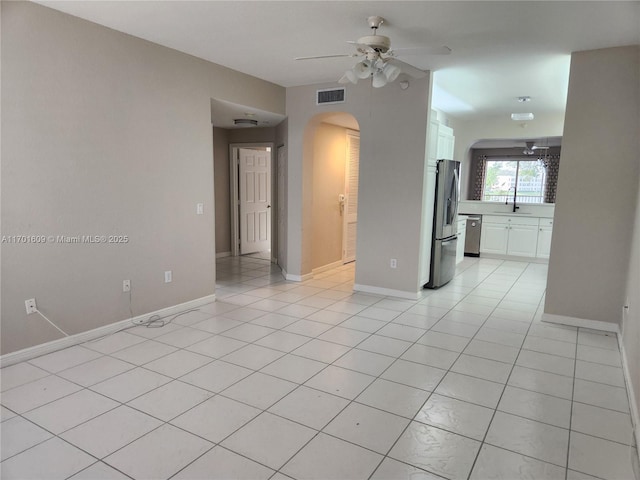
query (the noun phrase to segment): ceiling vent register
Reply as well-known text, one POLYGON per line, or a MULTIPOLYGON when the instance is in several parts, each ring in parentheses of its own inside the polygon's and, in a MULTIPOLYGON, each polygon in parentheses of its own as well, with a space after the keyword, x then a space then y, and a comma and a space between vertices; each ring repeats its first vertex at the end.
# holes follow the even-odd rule
POLYGON ((322 90, 318 90, 316 94, 316 105, 327 104, 332 104, 345 103, 345 87, 341 88, 327 89, 322 90))

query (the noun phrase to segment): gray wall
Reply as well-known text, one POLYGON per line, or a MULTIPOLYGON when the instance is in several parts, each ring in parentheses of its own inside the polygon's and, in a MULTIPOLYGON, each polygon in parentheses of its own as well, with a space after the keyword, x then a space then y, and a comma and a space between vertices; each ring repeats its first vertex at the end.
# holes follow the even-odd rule
POLYGON ((215 183, 215 254, 231 252, 231 218, 230 195, 229 132, 228 129, 213 127, 213 134, 214 175, 215 183))
POLYGON ((131 279, 133 314, 141 314, 215 293, 214 233, 214 196, 210 102, 212 97, 284 114, 284 88, 32 3, 2 1, 2 235, 129 235, 129 243, 120 245, 70 244, 4 244, 2 250, 2 354, 57 339, 60 335, 39 317, 25 315, 24 300, 35 296, 40 310, 72 335, 129 317, 128 295, 122 293, 122 280, 131 279), (194 215, 197 202, 205 203, 205 216, 194 215), (173 270, 173 282, 165 285, 162 272, 173 270))
POLYGON ((275 142, 275 127, 270 127, 268 128, 251 128, 229 129, 229 143, 260 143, 275 142))
MULTIPOLYGON (((635 408, 639 407, 640 397, 640 176, 638 182, 639 194, 636 203, 636 210, 634 222, 634 230, 632 240, 632 250, 629 265, 629 273, 627 278, 626 295, 627 313, 623 315, 622 330, 623 346, 629 373, 628 379, 631 383, 628 387, 635 400, 635 408)), ((640 434, 640 411, 636 410, 634 419, 636 428, 636 442, 640 434)))
POLYGON ((312 243, 313 141, 316 125, 322 121, 322 114, 330 114, 340 111, 353 115, 359 124, 361 136, 356 284, 374 288, 391 289, 414 295, 419 291, 419 261, 421 254, 421 226, 423 219, 423 183, 425 171, 430 82, 430 75, 422 80, 410 79, 410 88, 402 91, 397 81, 377 90, 366 81, 347 86, 346 103, 339 105, 315 105, 315 93, 317 89, 335 87, 336 83, 287 88, 287 110, 289 130, 288 159, 288 273, 298 275, 310 274, 312 267, 312 243), (388 261, 392 258, 398 259, 398 269, 390 269, 388 261))
POLYGON ((275 179, 277 185, 278 178, 282 178, 280 184, 284 186, 281 193, 278 188, 273 189, 276 193, 276 198, 275 207, 278 212, 277 219, 277 223, 272 230, 272 234, 275 234, 276 254, 278 264, 283 270, 287 271, 287 236, 285 232, 287 232, 288 224, 287 203, 288 193, 286 177, 287 175, 287 155, 288 133, 288 119, 285 118, 280 124, 276 126, 275 141, 276 150, 274 158, 277 165, 278 148, 282 146, 284 153, 284 167, 281 172, 277 167, 276 172, 277 176, 275 179), (279 199, 284 199, 282 206, 279 199))
POLYGON ((638 134, 640 130, 639 107, 639 87, 640 83, 638 46, 573 53, 572 58, 558 186, 545 307, 545 313, 620 324, 628 272, 638 187, 639 163, 638 134))

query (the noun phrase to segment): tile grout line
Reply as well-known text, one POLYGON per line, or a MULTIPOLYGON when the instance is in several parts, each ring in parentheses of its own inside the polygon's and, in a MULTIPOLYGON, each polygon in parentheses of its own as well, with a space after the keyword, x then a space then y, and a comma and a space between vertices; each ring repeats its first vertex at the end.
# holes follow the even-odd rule
MULTIPOLYGON (((406 311, 406 310, 399 312, 399 314, 393 319, 389 320, 385 322, 385 325, 381 326, 379 329, 372 332, 362 332, 364 333, 368 333, 368 336, 363 339, 358 343, 353 346, 346 345, 346 347, 350 347, 348 348, 350 349, 341 356, 336 359, 330 364, 328 365, 333 365, 333 363, 346 354, 354 349, 356 349, 359 344, 365 341, 373 335, 378 333, 379 330, 387 326, 388 325, 393 324, 395 319, 396 318, 406 311)), ((395 358, 395 359, 379 376, 375 377, 375 379, 368 385, 372 385, 370 384, 376 381, 374 380, 381 378, 381 375, 389 368, 399 360, 400 358, 408 349, 417 344, 417 340, 415 340, 410 346, 397 356, 395 357, 391 357, 390 355, 390 358, 395 358)), ((208 398, 210 399, 216 396, 216 395, 220 395, 224 397, 224 398, 228 398, 229 397, 225 397, 222 393, 228 388, 231 388, 235 383, 231 385, 230 385, 220 392, 213 392, 213 396, 208 398)), ((224 360, 221 359, 225 356, 221 357, 217 358, 213 357, 213 360, 193 370, 197 370, 197 369, 210 364, 218 360, 224 361, 224 360)), ((278 351, 279 353, 283 353, 283 354, 280 358, 281 358, 289 354, 291 354, 295 356, 299 356, 295 354, 292 352, 296 350, 294 348, 294 350, 287 352, 278 351)), ((456 305, 461 302, 472 293, 475 289, 476 288, 472 289, 467 293, 466 293, 464 297, 456 303, 456 305)), ((249 369, 254 371, 246 377, 244 377, 236 382, 237 383, 253 375, 253 374, 258 372, 260 370, 255 370, 253 368, 249 369)), ((388 298, 384 297, 381 297, 373 304, 369 305, 364 308, 367 308, 373 306, 378 303, 388 298)), ((319 340, 318 336, 314 336, 316 337, 308 337, 309 339, 308 341, 296 348, 300 348, 304 345, 308 344, 311 340, 315 339, 319 340)), ((180 379, 180 377, 177 378, 169 376, 170 380, 171 379, 169 383, 173 381, 181 381, 183 383, 188 384, 188 383, 181 380, 180 379)), ((326 331, 328 331, 340 325, 341 325, 342 322, 338 324, 325 324, 324 322, 320 322, 318 323, 322 323, 326 325, 331 325, 330 329, 326 331)), ((345 407, 346 408, 353 403, 357 403, 360 404, 357 400, 357 395, 356 398, 352 399, 345 407)), ((387 413, 394 414, 391 412, 386 412, 386 410, 377 407, 367 406, 387 413)), ((488 319, 488 316, 483 322, 478 329, 479 330, 476 332, 476 336, 477 334, 488 319)), ((145 364, 141 365, 139 365, 131 364, 135 366, 133 368, 143 368, 145 364)), ((355 443, 347 441, 347 440, 340 439, 340 440, 357 445, 363 448, 367 448, 359 445, 355 443)), ((529 322, 529 328, 527 331, 528 333, 531 326, 535 320, 535 317, 533 320, 529 322)), ((292 390, 289 394, 298 389, 299 387, 303 385, 304 384, 298 384, 298 386, 292 390)), ((251 320, 247 321, 243 321, 243 325, 246 324, 250 324, 254 320, 251 320)), ((189 351, 185 349, 190 345, 183 347, 178 347, 178 350, 182 350, 189 351)), ((263 411, 260 413, 263 413, 273 406, 273 404, 265 409, 260 409, 263 411)), ((274 311, 266 311, 264 315, 262 315, 262 316, 266 315, 270 313, 278 313, 274 311)), ((574 384, 575 382, 575 369, 576 361, 574 358, 574 384)), ((333 304, 329 304, 331 305, 327 305, 327 307, 319 309, 318 311, 322 311, 328 309, 326 308, 333 304)), ((464 348, 461 352, 455 352, 459 354, 457 358, 458 358, 463 354, 464 350, 464 348)), ((226 330, 217 334, 213 334, 211 338, 214 336, 219 335, 225 332, 226 330)), ((431 396, 433 392, 434 391, 432 391, 425 402, 422 404, 426 403, 431 396)), ((385 335, 380 334, 378 335, 383 336, 386 338, 394 338, 395 340, 395 337, 389 337, 385 335)), ((475 338, 475 335, 468 340, 467 344, 467 346, 469 342, 475 338)), ((80 386, 84 389, 87 389, 93 392, 89 387, 80 386)), ((109 357, 111 355, 109 354, 105 354, 101 352, 98 352, 105 356, 109 357)), ((181 325, 181 327, 185 327, 192 328, 190 325, 181 325)), ((158 358, 159 359, 169 355, 176 352, 172 352, 169 354, 165 355, 158 358)), ((83 365, 81 364, 86 363, 96 359, 93 359, 82 363, 78 365, 77 366, 83 365)), ((320 373, 320 372, 325 370, 328 367, 324 367, 321 371, 319 371, 316 375, 320 373)), ((505 383, 503 388, 503 392, 504 394, 504 389, 506 389, 507 383, 505 383)), ((343 321, 343 322, 352 317, 356 315, 358 314, 352 315, 343 321)), ((258 339, 253 342, 249 342, 248 344, 252 344, 261 339, 258 339)), ((152 338, 146 338, 145 336, 145 340, 155 340, 152 338)), ((451 367, 446 371, 445 376, 450 370, 451 372, 451 367)), ((151 392, 152 391, 156 389, 151 389, 151 391, 141 395, 141 396, 151 392)), ((493 271, 497 270, 500 267, 496 266, 493 271)), ((518 278, 523 274, 526 269, 521 272, 521 273, 518 278)), ((297 317, 295 317, 299 319, 292 323, 296 323, 301 318, 297 317)), ((171 420, 167 421, 163 421, 164 423, 165 424, 170 422, 171 420)), ((244 307, 242 306, 236 306, 236 309, 244 307)), ((426 329, 427 333, 429 330, 430 332, 432 327, 428 328, 430 329, 426 329)), ((335 343, 327 340, 320 340, 322 341, 326 341, 331 343, 335 343)), ((312 438, 314 438, 321 432, 319 430, 317 434, 312 438)), ((449 312, 453 310, 453 307, 449 308, 449 312)), ((515 365, 515 363, 514 363, 511 370, 512 372, 515 365)), ((287 327, 283 327, 280 329, 276 329, 278 330, 282 330, 287 327)), ((333 303, 336 303, 344 300, 337 300, 337 301, 333 303)), ((380 354, 379 352, 372 352, 370 353, 380 354)), ((150 363, 157 359, 155 359, 150 361, 146 363, 150 363)), ((504 301, 504 297, 508 294, 506 292, 503 296, 504 301)), ((487 274, 486 278, 485 279, 491 275, 492 274, 487 274)), ((417 305, 421 302, 417 302, 413 305, 417 305)), ((327 425, 333 421, 333 419, 327 423, 327 425)), ((411 419, 410 420, 409 424, 410 423, 415 420, 411 419)), ((520 350, 519 354, 522 350, 522 346, 521 345, 520 350)), ((281 397, 280 399, 275 402, 274 403, 274 404, 281 400, 281 397)), ((421 362, 412 362, 414 363, 420 364, 420 363, 421 362)), ((270 364, 266 364, 265 366, 261 367, 262 368, 263 368, 270 364)), ((336 416, 340 414, 343 411, 340 411, 336 416)), ((398 415, 402 418, 407 418, 400 415, 398 415)), ((328 288, 324 290, 331 290, 331 288, 328 288)), ((577 348, 578 342, 576 342, 576 350, 577 348)), ((50 372, 51 375, 58 376, 57 374, 51 374, 50 372)), ((542 394, 546 395, 546 394, 539 392, 535 392, 542 394)), ((208 399, 205 399, 202 403, 207 401, 208 399)), ((499 303, 494 309, 498 308, 499 303)), ((182 412, 182 413, 177 416, 179 416, 186 412, 182 412)), ((297 303, 298 302, 293 302, 292 305, 297 303)), ((399 340, 404 341, 406 340, 400 339, 396 339, 399 340)), ((227 355, 228 355, 234 352, 229 352, 227 355)), ((409 325, 403 325, 405 326, 412 327, 409 325)), ((272 362, 269 363, 274 363, 277 359, 272 362)), ((154 371, 152 370, 146 369, 146 370, 150 371, 154 371)), ((360 373, 364 373, 362 372, 358 372, 356 369, 356 372, 360 373)), ((286 394, 283 398, 285 398, 288 394, 286 394)), ((385 457, 386 459, 386 454, 383 458, 383 461, 385 457)), ((217 315, 213 314, 214 318, 217 315)), ((56 399, 51 402, 58 400, 60 399, 56 399)), ((333 436, 331 435, 326 433, 324 434, 328 435, 333 436)), ((508 290, 512 290, 510 289, 513 288, 513 284, 512 287, 508 290)), ((443 318, 441 317, 440 317, 439 321, 443 318)), ((430 346, 428 345, 423 345, 428 347, 430 346)), ((78 393, 74 391, 71 395, 74 393, 78 393)), ((194 408, 198 405, 195 405, 195 406, 191 408, 194 408)), ((502 345, 504 344, 500 344, 496 342, 497 344, 502 345)), ((412 361, 409 360, 405 360, 410 362, 412 361)), ((476 378, 482 378, 480 377, 473 377, 476 378)), ((161 388, 162 386, 158 387, 155 388, 161 388)), ((315 388, 313 387, 306 387, 309 388, 315 388)), ((418 339, 422 337, 422 335, 418 338, 418 339)), ((343 345, 341 344, 340 344, 336 343, 338 345, 343 345)), ((206 355, 208 358, 212 358, 206 355)), ((347 367, 339 367, 341 368, 345 368, 347 367)), ((113 376, 118 376, 119 374, 115 375, 113 376)), ((315 375, 314 375, 310 378, 313 378, 315 375)), ((393 379, 389 381, 393 382, 393 379)), ((134 408, 135 410, 135 407, 131 407, 129 408, 134 408)), ((227 338, 232 338, 230 337, 224 337, 227 338)), ((313 359, 311 360, 318 361, 314 359, 313 359)), ((245 348, 243 347, 245 346, 241 347, 239 348, 245 348)), ((593 348, 599 348, 597 347, 593 346, 595 347, 593 348)), ((495 414, 495 409, 494 411, 494 416, 495 414)), ((145 411, 144 413, 148 415, 145 411)), ((218 444, 215 444, 214 442, 214 446, 218 444)), ((262 287, 257 287, 260 288, 264 288, 262 287)), ((435 348, 439 348, 437 347, 432 347, 435 348)), ((308 358, 306 357, 301 357, 304 358, 308 358)), ((71 368, 75 368, 73 367, 68 367, 71 368)), ((153 372, 156 373, 160 373, 158 372, 153 372)), ((336 438, 340 438, 338 437, 333 437, 336 438)), ((225 300, 221 300, 222 302, 225 300)), ((380 308, 382 307, 378 307, 376 308, 380 308)), ((261 317, 257 317, 255 318, 259 318, 261 317)), ((305 319, 304 317, 301 319, 305 319)), ((315 320, 311 320, 309 321, 313 321, 315 320)), ((402 325, 404 324, 400 324, 398 325, 402 325)), ((230 328, 234 328, 236 327, 232 327, 230 328)), ((460 338, 464 338, 466 337, 462 337, 460 338)), ((504 346, 508 346, 510 345, 506 345, 504 346)), ((268 348, 270 347, 266 347, 264 348, 268 348)), ((190 353, 194 353, 196 352, 192 352, 190 353)), ((481 357, 479 358, 483 358, 485 357, 481 357)), ((440 367, 436 367, 434 368, 438 368, 440 367)), ((526 368, 528 367, 524 367, 522 368, 526 368)), ((270 374, 266 374, 264 375, 268 375, 270 374)), ((463 374, 461 375, 465 375, 467 374, 463 374)), ((108 378, 112 378, 114 377, 110 377, 108 378)), ((276 377, 274 378, 278 378, 280 377, 276 377)), ((396 382, 394 383, 398 383, 400 382, 396 382)), ((98 393, 100 392, 96 392, 94 393, 98 393)), ((232 399, 236 401, 238 400, 232 399)), ((123 404, 121 403, 121 405, 125 405, 123 404)), ((393 415, 397 415, 399 414, 395 414, 393 415)), ((485 432, 485 436, 486 438, 486 434, 485 432)), ((204 455, 206 452, 202 454, 204 455)), ((383 355, 385 355, 386 354, 381 354, 383 355)), ((107 379, 103 380, 106 381, 107 379)), ((327 426, 325 425, 326 426, 322 428, 324 428, 327 426)), ((432 325, 435 326, 435 325, 436 324, 432 325)), ((421 364, 422 365, 424 365, 425 364, 421 364)), ((442 381, 442 380, 443 379, 439 380, 442 381)), ((366 386, 365 391, 367 387, 366 386)), ((305 446, 301 447, 304 448, 304 447, 305 446)), ((187 466, 183 467, 186 468, 186 467, 187 466)), ((349 282, 344 282, 347 283, 349 282)), ((515 281, 514 284, 515 286, 515 281)), ((344 328, 346 327, 341 327, 344 328)), ((118 332, 113 332, 116 333, 118 332)), ((223 336, 225 335, 220 335, 223 336)), ((525 337, 526 339, 526 334, 525 337)), ((494 342, 489 342, 492 343, 494 342)), ((226 364, 227 362, 225 361, 226 364)), ((321 362, 324 363, 326 362, 321 362)), ((247 367, 242 367, 245 368, 247 367)), ((127 372, 122 372, 125 373, 127 372)), ((485 380, 487 379, 482 379, 485 380)), ((596 383, 598 382, 593 382, 596 383)), ((414 388, 416 387, 411 387, 414 388)), ((323 390, 318 390, 321 391, 323 390)), ((326 393, 328 392, 323 392, 326 393)), ((65 397, 60 397, 63 398, 65 397)), ((35 407, 38 408, 40 407, 35 407)), ((118 407, 113 407, 116 408, 118 407)), ((497 406, 496 409, 497 411, 497 406)), ((525 418, 527 417, 522 417, 525 418)), ((76 427, 71 427, 74 428, 76 427)))
MULTIPOLYGON (((499 407, 501 401, 507 388, 509 380, 517 363, 517 361, 522 351, 522 346, 526 340, 527 335, 535 318, 535 314, 531 322, 523 340, 523 342, 513 363, 499 398, 493 411, 491 419, 489 422, 486 430, 477 453, 475 457, 468 475, 467 474, 467 479, 470 479, 480 455, 483 447, 485 444, 492 445, 485 442, 489 432, 492 425, 499 407)), ((520 274, 518 278, 519 280, 528 267, 520 274)), ((539 303, 539 305, 542 301, 542 298, 539 303)), ((504 294, 506 295, 508 292, 504 294)))
MULTIPOLYGON (((444 379, 448 374, 455 363, 461 356, 465 350, 471 342, 481 327, 481 325, 476 332, 469 340, 463 349, 459 352, 456 358, 445 372, 429 394, 426 400, 422 404, 420 408, 419 408, 417 412, 405 427, 384 455, 382 459, 373 471, 369 477, 370 480, 376 472, 380 467, 385 460, 385 459, 390 458, 396 460, 395 458, 388 456, 410 426, 414 420, 416 416, 424 407, 428 402, 435 392, 444 379)), ((494 269, 486 276, 485 275, 485 279, 498 269, 503 263, 503 262, 497 264, 494 269)), ((462 301, 470 294, 466 294, 456 305, 462 301)), ((425 469, 421 469, 431 473, 435 473, 425 469)), ((453 310, 454 306, 449 311, 453 310)), ((439 428, 435 427, 431 426, 433 428, 439 428)), ((401 461, 403 463, 407 463, 402 461, 401 461)), ((486 318, 485 321, 486 323, 486 318)), ((418 422, 421 423, 423 422, 418 422)), ((425 425, 427 424, 422 424, 425 425)))

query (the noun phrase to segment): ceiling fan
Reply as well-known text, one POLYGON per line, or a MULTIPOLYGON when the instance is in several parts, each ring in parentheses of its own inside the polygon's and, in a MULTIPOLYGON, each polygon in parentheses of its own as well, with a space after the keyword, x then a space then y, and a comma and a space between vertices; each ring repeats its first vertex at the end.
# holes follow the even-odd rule
POLYGON ((377 34, 377 29, 386 21, 380 16, 370 16, 367 20, 369 27, 373 30, 373 35, 364 36, 355 41, 347 42, 355 46, 357 52, 350 54, 327 55, 304 57, 299 57, 295 60, 303 60, 346 57, 363 58, 340 78, 339 83, 357 83, 358 79, 372 78, 372 86, 378 88, 392 82, 403 72, 415 78, 421 78, 425 76, 426 72, 396 58, 397 53, 410 50, 433 55, 447 55, 451 53, 451 49, 445 46, 432 48, 406 49, 391 50, 391 41, 389 37, 377 34))
POLYGON ((550 148, 551 147, 545 146, 538 146, 534 144, 536 143, 532 141, 528 141, 524 143, 526 146, 522 153, 526 155, 531 155, 535 154, 535 150, 546 150, 550 148))

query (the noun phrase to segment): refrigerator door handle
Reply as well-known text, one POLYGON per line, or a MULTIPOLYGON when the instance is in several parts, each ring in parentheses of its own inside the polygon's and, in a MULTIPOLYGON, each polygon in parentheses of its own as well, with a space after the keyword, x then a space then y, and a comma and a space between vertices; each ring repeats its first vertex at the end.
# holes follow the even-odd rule
POLYGON ((454 207, 455 209, 453 215, 453 220, 457 219, 457 218, 459 203, 458 195, 459 195, 458 191, 459 187, 459 180, 458 171, 455 167, 454 170, 455 188, 453 189, 454 201, 454 207))

